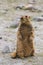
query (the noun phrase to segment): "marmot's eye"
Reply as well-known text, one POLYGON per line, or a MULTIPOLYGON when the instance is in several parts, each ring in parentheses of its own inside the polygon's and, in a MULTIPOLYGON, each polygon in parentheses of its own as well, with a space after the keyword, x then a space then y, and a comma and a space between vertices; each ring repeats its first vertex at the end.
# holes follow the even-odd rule
POLYGON ((27 18, 29 16, 24 16, 27 18))
POLYGON ((21 17, 21 20, 23 20, 23 17, 21 17))

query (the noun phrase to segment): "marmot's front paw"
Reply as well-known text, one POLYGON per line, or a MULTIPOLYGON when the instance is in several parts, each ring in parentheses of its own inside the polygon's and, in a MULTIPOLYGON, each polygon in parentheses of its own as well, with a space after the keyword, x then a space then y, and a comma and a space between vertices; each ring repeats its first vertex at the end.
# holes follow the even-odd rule
POLYGON ((14 53, 10 53, 11 58, 14 58, 12 59, 16 58, 16 52, 12 52, 14 53))

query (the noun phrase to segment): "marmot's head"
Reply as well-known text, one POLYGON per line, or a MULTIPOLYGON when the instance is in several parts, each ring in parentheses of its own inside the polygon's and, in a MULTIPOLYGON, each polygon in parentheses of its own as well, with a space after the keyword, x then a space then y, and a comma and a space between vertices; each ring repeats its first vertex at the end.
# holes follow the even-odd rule
POLYGON ((20 20, 21 22, 21 24, 29 24, 30 22, 30 16, 22 16, 20 20))

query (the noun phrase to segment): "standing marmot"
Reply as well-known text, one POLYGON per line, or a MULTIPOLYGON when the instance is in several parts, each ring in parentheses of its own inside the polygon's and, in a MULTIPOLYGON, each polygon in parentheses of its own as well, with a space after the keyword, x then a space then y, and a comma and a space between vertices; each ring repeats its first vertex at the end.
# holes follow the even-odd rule
POLYGON ((33 44, 34 34, 34 30, 30 21, 29 22, 30 17, 26 16, 22 16, 24 17, 21 17, 20 21, 20 25, 18 30, 17 39, 17 47, 16 56, 15 53, 10 54, 12 55, 10 56, 15 57, 17 56, 21 58, 29 56, 33 56, 34 54, 34 48, 33 44))

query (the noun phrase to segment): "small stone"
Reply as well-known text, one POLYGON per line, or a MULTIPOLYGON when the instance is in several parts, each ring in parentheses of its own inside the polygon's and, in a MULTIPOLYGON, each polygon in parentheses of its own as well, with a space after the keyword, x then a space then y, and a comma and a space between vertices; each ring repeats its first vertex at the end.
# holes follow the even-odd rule
POLYGON ((0 37, 1 40, 3 38, 1 37, 0 37))
POLYGON ((10 26, 10 28, 17 28, 18 26, 18 24, 10 26))
POLYGON ((42 16, 43 18, 43 15, 42 16))
POLYGON ((10 48, 7 46, 5 46, 2 52, 5 53, 10 53, 10 48))
POLYGON ((35 25, 35 30, 37 28, 35 25))
POLYGON ((19 5, 15 8, 17 9, 21 9, 25 6, 22 4, 20 5, 19 5))
POLYGON ((33 18, 33 20, 37 21, 40 22, 38 21, 43 21, 43 17, 35 17, 37 18, 33 18))
POLYGON ((11 28, 17 28, 19 24, 19 22, 17 22, 13 23, 10 27, 11 28))

